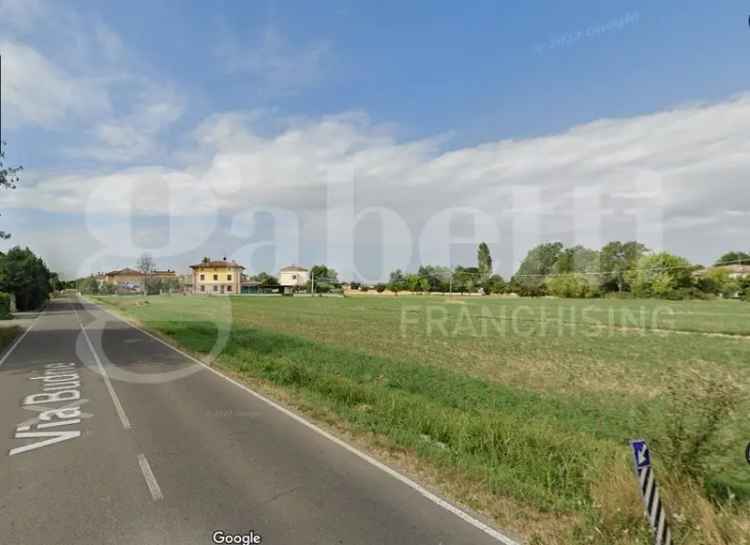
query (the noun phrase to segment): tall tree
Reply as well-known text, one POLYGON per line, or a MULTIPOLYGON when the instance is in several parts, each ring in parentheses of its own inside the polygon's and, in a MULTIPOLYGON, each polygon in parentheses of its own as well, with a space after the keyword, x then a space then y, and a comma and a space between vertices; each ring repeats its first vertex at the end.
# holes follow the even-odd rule
POLYGON ((623 243, 619 241, 614 241, 605 245, 602 249, 600 255, 600 265, 603 276, 602 288, 606 291, 612 291, 616 290, 622 292, 629 288, 626 278, 626 273, 636 268, 639 261, 649 250, 645 245, 635 241, 631 241, 623 243))
POLYGON ((137 263, 137 267, 139 271, 143 273, 144 277, 144 283, 143 288, 144 294, 148 294, 149 275, 155 270, 155 263, 153 257, 148 253, 143 253, 138 259, 137 263))
POLYGON ((484 242, 481 242, 478 247, 477 255, 478 269, 481 281, 486 281, 492 273, 492 259, 488 245, 484 242))
POLYGON ((512 280, 513 289, 518 291, 521 295, 541 295, 545 292, 544 284, 546 275, 552 273, 564 246, 561 242, 554 242, 552 243, 543 243, 531 249, 517 271, 512 280))
MULTIPOLYGON (((5 166, 4 161, 5 154, 3 148, 6 144, 0 140, 0 188, 11 189, 15 189, 17 184, 20 180, 18 174, 22 170, 22 166, 16 167, 9 167, 5 166)), ((7 239, 11 237, 10 233, 0 230, 0 239, 7 239)))
POLYGON ((15 295, 17 310, 30 310, 38 308, 47 300, 51 289, 50 280, 51 274, 42 259, 38 257, 28 248, 13 247, 5 254, 0 254, 0 291, 15 295))

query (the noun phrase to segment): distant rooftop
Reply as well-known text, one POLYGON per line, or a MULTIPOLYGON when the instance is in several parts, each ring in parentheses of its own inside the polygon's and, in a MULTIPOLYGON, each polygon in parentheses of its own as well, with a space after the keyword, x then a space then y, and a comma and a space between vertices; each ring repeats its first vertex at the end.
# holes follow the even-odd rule
POLYGON ((245 267, 239 264, 234 261, 229 261, 225 258, 221 260, 215 260, 203 261, 200 263, 189 266, 193 269, 205 267, 218 268, 228 267, 233 268, 239 268, 244 269, 245 267))
POLYGON ((300 266, 294 265, 289 265, 291 266, 287 266, 280 269, 280 272, 289 272, 293 271, 306 272, 309 270, 305 268, 300 266))

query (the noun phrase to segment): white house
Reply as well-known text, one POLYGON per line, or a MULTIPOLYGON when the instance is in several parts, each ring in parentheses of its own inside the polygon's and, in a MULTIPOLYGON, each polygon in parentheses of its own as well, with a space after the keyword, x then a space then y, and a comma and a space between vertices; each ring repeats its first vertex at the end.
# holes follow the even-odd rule
POLYGON ((287 266, 280 269, 279 280, 279 284, 284 287, 301 287, 307 284, 310 278, 309 270, 299 266, 291 265, 292 266, 287 266))

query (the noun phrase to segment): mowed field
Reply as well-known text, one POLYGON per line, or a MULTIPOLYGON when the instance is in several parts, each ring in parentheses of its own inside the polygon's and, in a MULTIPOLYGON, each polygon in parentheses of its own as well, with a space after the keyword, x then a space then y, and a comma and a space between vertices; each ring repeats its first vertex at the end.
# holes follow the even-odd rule
POLYGON ((649 543, 642 508, 630 462, 628 440, 643 437, 653 441, 656 472, 661 476, 668 509, 671 500, 680 543, 742 543, 749 534, 750 468, 743 458, 750 431, 750 304, 731 301, 672 302, 629 300, 571 300, 474 297, 360 295, 351 297, 148 297, 98 297, 101 302, 199 355, 220 349, 216 365, 284 401, 473 508, 492 516, 500 526, 514 529, 534 543, 649 543), (687 429, 716 384, 733 387, 742 398, 734 417, 724 419, 718 439, 725 446, 708 454, 706 487, 671 479, 667 461, 669 429, 679 428, 674 409, 685 411, 687 429), (216 345, 222 331, 229 333, 226 344, 216 345))

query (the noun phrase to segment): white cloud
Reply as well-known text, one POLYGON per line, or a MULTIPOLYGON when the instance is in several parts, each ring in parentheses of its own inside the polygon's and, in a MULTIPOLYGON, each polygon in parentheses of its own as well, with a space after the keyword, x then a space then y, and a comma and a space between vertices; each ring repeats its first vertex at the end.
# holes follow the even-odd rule
POLYGON ((60 126, 64 121, 73 118, 87 118, 104 115, 111 110, 109 97, 96 80, 78 76, 67 72, 54 64, 34 49, 21 43, 6 40, 0 43, 0 51, 3 57, 3 96, 6 113, 5 120, 10 127, 28 124, 44 127, 60 126))
POLYGON ((57 148, 68 157, 91 159, 104 162, 131 162, 136 159, 165 156, 162 135, 184 113, 185 99, 174 85, 160 77, 145 77, 149 67, 137 54, 127 49, 119 35, 107 25, 93 17, 63 9, 55 4, 36 4, 23 8, 12 2, 11 12, 16 23, 0 34, 0 52, 3 56, 3 94, 7 127, 28 127, 52 129, 65 134, 65 144, 57 148), (34 21, 34 25, 25 30, 24 22, 34 21))
POLYGON ((234 74, 246 74, 265 90, 277 93, 293 93, 303 88, 320 82, 331 59, 333 52, 331 42, 320 40, 298 46, 293 45, 288 38, 272 25, 268 25, 263 30, 257 40, 251 44, 242 44, 233 36, 226 34, 224 40, 215 50, 215 54, 228 72, 234 74))
MULTIPOLYGON (((750 168, 750 94, 713 104, 687 106, 652 115, 597 121, 559 134, 521 140, 504 140, 444 152, 436 140, 399 141, 392 132, 358 113, 311 119, 284 120, 267 112, 228 113, 211 117, 195 130, 196 147, 182 149, 182 157, 195 157, 180 168, 156 167, 116 169, 98 173, 57 176, 26 173, 24 184, 9 196, 9 206, 59 212, 126 217, 167 215, 184 218, 234 217, 253 207, 279 207, 296 213, 308 245, 339 239, 342 232, 355 232, 372 242, 372 235, 351 224, 327 224, 328 213, 339 213, 341 204, 331 201, 331 194, 351 198, 354 214, 368 207, 385 207, 402 216, 411 231, 404 234, 416 245, 417 239, 426 254, 414 258, 425 263, 445 254, 444 241, 430 241, 431 234, 422 232, 431 217, 453 207, 470 207, 495 219, 500 233, 499 248, 516 245, 496 260, 508 271, 533 244, 546 240, 601 241, 641 237, 655 248, 666 247, 694 259, 708 261, 725 247, 747 249, 750 227, 745 220, 750 204, 746 175, 750 168), (168 198, 155 188, 167 188, 168 198)), ((341 263, 351 258, 336 243, 328 245, 330 263, 341 263)), ((155 105, 154 119, 176 115, 155 105)), ((404 244, 404 240, 381 240, 381 246, 404 244)), ((406 267, 410 263, 393 263, 386 266, 406 267)), ((375 256, 377 247, 364 252, 375 256)), ((115 130, 111 138, 124 137, 115 130)))

